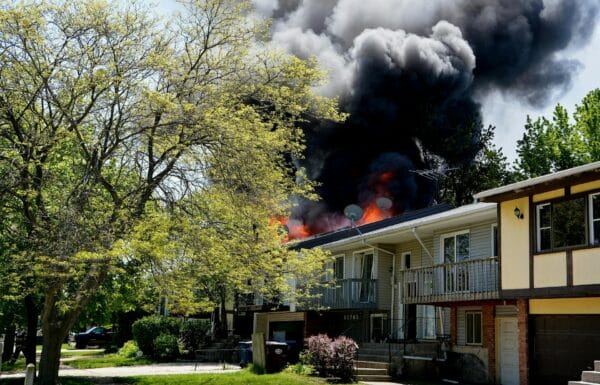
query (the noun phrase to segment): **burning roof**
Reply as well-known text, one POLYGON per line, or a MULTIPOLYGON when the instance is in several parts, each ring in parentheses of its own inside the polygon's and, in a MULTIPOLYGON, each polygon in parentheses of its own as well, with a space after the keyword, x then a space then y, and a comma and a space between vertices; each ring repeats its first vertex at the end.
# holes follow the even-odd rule
POLYGON ((324 245, 341 240, 363 234, 367 234, 385 228, 407 222, 444 212, 452 209, 452 205, 442 204, 426 208, 407 212, 397 216, 366 224, 355 227, 350 227, 327 233, 318 235, 295 243, 290 244, 295 249, 311 248, 324 245))

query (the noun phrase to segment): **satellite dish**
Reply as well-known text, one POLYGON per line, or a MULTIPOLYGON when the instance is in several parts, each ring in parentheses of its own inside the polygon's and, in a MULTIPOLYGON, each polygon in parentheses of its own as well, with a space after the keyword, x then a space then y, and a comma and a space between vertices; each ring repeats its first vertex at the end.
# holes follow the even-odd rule
POLYGON ((391 208, 392 206, 392 201, 390 198, 386 197, 378 197, 375 202, 377 206, 378 207, 383 210, 387 210, 391 208))
POLYGON ((363 211, 361 207, 355 204, 351 204, 347 206, 346 206, 344 210, 344 215, 353 222, 357 221, 358 220, 362 217, 363 213, 363 211))

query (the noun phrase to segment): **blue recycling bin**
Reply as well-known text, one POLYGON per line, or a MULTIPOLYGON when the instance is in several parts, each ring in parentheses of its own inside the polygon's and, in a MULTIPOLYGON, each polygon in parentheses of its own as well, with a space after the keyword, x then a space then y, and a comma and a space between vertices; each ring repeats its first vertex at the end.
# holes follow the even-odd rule
POLYGON ((252 341, 242 341, 239 343, 240 355, 240 367, 245 367, 250 363, 251 363, 253 359, 252 352, 252 341))

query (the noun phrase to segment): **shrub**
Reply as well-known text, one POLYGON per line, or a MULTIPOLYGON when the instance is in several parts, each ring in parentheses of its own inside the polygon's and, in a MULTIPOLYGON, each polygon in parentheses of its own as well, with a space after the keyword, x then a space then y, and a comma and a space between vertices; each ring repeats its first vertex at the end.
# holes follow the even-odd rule
POLYGON ((331 345, 332 353, 332 357, 330 363, 330 372, 334 377, 338 377, 343 382, 348 382, 354 379, 353 365, 358 347, 354 340, 348 337, 340 336, 333 341, 331 345))
POLYGON ((154 341, 154 351, 155 357, 161 360, 174 360, 179 354, 178 342, 177 337, 171 334, 160 334, 154 341))
POLYGON ((176 318, 161 316, 149 316, 137 320, 132 326, 132 328, 134 339, 138 346, 145 355, 156 357, 154 342, 159 335, 164 334, 175 336, 179 336, 180 320, 176 318))
POLYGON ((208 334, 210 330, 210 322, 207 320, 189 320, 181 323, 181 334, 180 332, 181 341, 185 349, 191 352, 196 350, 203 345, 207 343, 210 338, 208 334))
POLYGON ((332 348, 332 340, 326 334, 320 334, 315 336, 311 336, 308 340, 308 350, 310 363, 314 368, 319 376, 324 377, 328 376, 328 368, 329 368, 333 353, 332 348))
POLYGON ((353 368, 354 360, 358 347, 354 340, 345 336, 341 336, 333 340, 322 334, 308 338, 308 351, 301 353, 301 363, 311 365, 320 377, 337 377, 343 382, 347 382, 352 381, 354 377, 353 368))
POLYGON ((119 350, 117 354, 122 357, 127 358, 133 358, 137 357, 140 350, 138 346, 135 341, 129 341, 125 342, 123 346, 119 350))

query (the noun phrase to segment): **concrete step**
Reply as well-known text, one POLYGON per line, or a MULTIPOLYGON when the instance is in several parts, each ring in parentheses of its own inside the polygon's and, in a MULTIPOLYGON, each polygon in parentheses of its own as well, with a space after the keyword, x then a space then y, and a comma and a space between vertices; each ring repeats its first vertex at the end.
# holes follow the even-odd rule
POLYGON ((589 382, 593 383, 600 384, 600 371, 582 371, 582 375, 581 380, 585 382, 589 382))
POLYGON ((596 371, 600 371, 600 360, 596 360, 595 362, 594 360, 594 370, 596 371))
POLYGON ((360 382, 360 381, 381 382, 389 382, 392 380, 391 376, 387 375, 358 375, 360 376, 356 376, 356 380, 360 382))
POLYGON ((380 362, 387 363, 389 362, 389 358, 388 354, 383 355, 375 354, 362 354, 358 353, 358 359, 362 361, 367 361, 380 362))
POLYGON ((388 370, 383 368, 355 368, 353 372, 357 375, 388 375, 388 370))
POLYGON ((389 368, 389 363, 385 362, 381 362, 365 361, 361 360, 359 361, 354 361, 354 365, 355 369, 362 368, 366 368, 383 369, 388 370, 389 368))
MULTIPOLYGON (((371 354, 373 353, 380 354, 384 354, 382 353, 388 354, 390 350, 384 349, 365 348, 359 348, 358 351, 359 353, 364 352, 362 353, 367 353, 371 354)), ((393 350, 392 351, 393 353, 393 350)))
POLYGON ((360 343, 358 344, 359 348, 378 349, 385 349, 387 350, 388 348, 397 349, 401 348, 404 344, 396 343, 390 343, 392 344, 384 343, 360 343))

